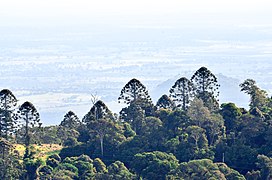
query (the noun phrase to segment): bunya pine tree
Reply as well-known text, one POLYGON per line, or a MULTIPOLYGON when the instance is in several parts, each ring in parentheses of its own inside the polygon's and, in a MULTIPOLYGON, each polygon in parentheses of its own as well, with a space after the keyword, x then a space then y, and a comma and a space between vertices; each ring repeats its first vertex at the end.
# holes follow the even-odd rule
POLYGON ((160 97, 156 104, 156 108, 159 109, 168 109, 172 110, 175 109, 176 105, 175 104, 172 100, 173 99, 169 98, 165 93, 164 95, 160 97))
POLYGON ((135 101, 140 98, 143 99, 147 99, 145 100, 151 101, 151 99, 145 86, 138 80, 134 78, 135 79, 131 79, 122 89, 119 97, 118 100, 119 103, 123 102, 124 103, 129 104, 134 101, 135 101))
POLYGON ((219 89, 220 85, 218 83, 217 77, 209 70, 205 67, 202 67, 196 71, 192 77, 191 80, 193 83, 196 89, 196 97, 202 100, 203 101, 205 106, 209 108, 209 110, 213 111, 218 110, 219 106, 218 100, 219 94, 219 89))
POLYGON ((177 107, 181 107, 183 109, 181 110, 186 110, 191 100, 193 99, 194 95, 194 89, 195 89, 193 84, 191 81, 184 77, 178 79, 175 83, 171 88, 169 92, 170 92, 170 96, 173 100, 176 103, 177 107))
POLYGON ((3 137, 7 139, 14 131, 16 126, 16 122, 13 118, 13 112, 17 104, 17 100, 16 98, 11 91, 7 89, 3 89, 0 93, 0 137, 3 137))

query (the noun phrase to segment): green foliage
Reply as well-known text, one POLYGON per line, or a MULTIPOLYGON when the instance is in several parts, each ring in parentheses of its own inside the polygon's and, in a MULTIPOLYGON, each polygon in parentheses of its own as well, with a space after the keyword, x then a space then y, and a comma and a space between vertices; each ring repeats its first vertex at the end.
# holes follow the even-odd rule
POLYGON ((70 157, 65 158, 63 162, 61 163, 70 164, 71 164, 75 166, 78 170, 78 178, 81 179, 92 179, 95 175, 96 171, 93 164, 93 160, 88 156, 86 155, 82 155, 78 157, 74 157, 68 158, 70 157))
POLYGON ((38 168, 44 164, 41 160, 35 160, 31 158, 25 158, 23 162, 24 167, 25 171, 23 175, 23 179, 36 179, 38 176, 38 171, 37 173, 38 168))
POLYGON ((107 156, 109 156, 113 154, 114 149, 123 141, 125 140, 125 138, 122 133, 121 131, 121 127, 119 127, 117 123, 109 120, 110 119, 98 119, 98 120, 91 122, 88 127, 90 133, 94 136, 90 139, 94 146, 97 156, 103 157, 105 152, 107 156))
POLYGON ((62 163, 58 165, 56 169, 56 170, 60 171, 58 170, 67 170, 74 173, 76 175, 78 175, 78 170, 73 164, 67 163, 62 163))
POLYGON ((249 112, 250 114, 256 117, 263 119, 265 118, 262 112, 256 107, 252 108, 249 112))
POLYGON ((78 144, 77 139, 79 136, 79 131, 78 133, 79 128, 81 125, 81 123, 76 115, 71 111, 70 111, 66 114, 65 115, 63 120, 58 127, 56 134, 59 138, 62 144, 64 144, 64 146, 74 146, 78 144))
POLYGON ((119 150, 117 155, 117 159, 125 163, 126 164, 131 164, 133 158, 135 154, 139 153, 144 151, 144 147, 146 143, 140 136, 136 135, 133 139, 130 139, 124 142, 119 146, 119 150))
POLYGON ((107 119, 114 120, 114 117, 112 113, 108 108, 104 102, 100 100, 96 102, 90 110, 83 118, 82 122, 88 126, 92 121, 94 121, 100 119, 107 119))
POLYGON ((195 159, 199 159, 206 158, 213 159, 214 154, 211 150, 208 145, 208 141, 206 136, 205 131, 203 128, 196 126, 190 126, 188 127, 187 127, 184 133, 179 139, 180 139, 180 143, 178 145, 177 150, 175 154, 180 161, 187 161, 195 159))
MULTIPOLYGON (((36 175, 41 179, 73 179, 77 180, 96 179, 112 179, 116 180, 123 179, 125 180, 136 179, 136 176, 128 170, 124 163, 117 161, 109 165, 109 170, 101 159, 97 158, 93 160, 87 155, 82 155, 77 157, 66 157, 63 161, 59 161, 57 165, 54 168, 48 165, 43 165, 37 169, 38 174, 36 175)), ((57 155, 53 155, 48 158, 51 159, 56 159, 61 160, 57 155)))
POLYGON ((247 145, 251 146, 253 148, 259 148, 264 145, 266 144, 265 135, 265 134, 267 131, 268 126, 268 122, 264 121, 263 120, 262 118, 247 114, 241 116, 239 121, 241 122, 239 125, 239 134, 238 136, 239 140, 243 141, 244 144, 247 145))
POLYGON ((229 166, 234 168, 240 172, 240 173, 245 174, 252 169, 256 169, 256 165, 255 164, 257 157, 258 153, 256 149, 238 142, 236 142, 230 146, 227 146, 225 150, 225 161, 229 166))
POLYGON ((48 159, 52 158, 55 159, 60 162, 61 161, 61 157, 57 154, 53 154, 49 156, 48 155, 48 159))
POLYGON ((177 110, 172 111, 166 110, 161 110, 158 112, 157 113, 157 117, 163 122, 163 126, 167 131, 167 133, 171 138, 176 136, 180 134, 181 133, 181 129, 184 129, 189 126, 190 122, 190 118, 187 116, 186 112, 177 109, 177 110))
POLYGON ((224 138, 225 136, 225 132, 224 121, 221 115, 217 114, 211 114, 211 113, 207 107, 205 107, 203 101, 200 99, 195 98, 188 110, 187 113, 188 115, 192 121, 192 125, 196 125, 206 130, 206 135, 210 145, 212 146, 217 144, 223 136, 224 138))
POLYGON ((131 127, 129 123, 124 123, 123 127, 124 125, 124 135, 126 138, 133 137, 137 134, 131 129, 131 127))
POLYGON ((218 83, 216 76, 209 70, 205 67, 200 67, 202 68, 198 69, 192 77, 191 80, 193 83, 196 89, 196 97, 202 100, 205 106, 209 108, 209 110, 214 111, 215 111, 219 108, 218 99, 217 99, 219 96, 219 89, 220 85, 218 83))
POLYGON ((12 144, 4 138, 0 137, 0 154, 2 159, 4 159, 6 155, 6 154, 10 153, 10 151, 14 148, 12 144))
POLYGON ((90 138, 89 130, 88 129, 86 125, 82 124, 81 124, 78 129, 79 135, 77 139, 79 142, 87 143, 90 138))
POLYGON ((159 110, 160 109, 168 109, 172 110, 176 108, 176 106, 174 102, 175 101, 171 101, 173 100, 171 99, 166 95, 165 94, 159 98, 156 104, 156 108, 159 110))
POLYGON ((185 77, 181 77, 183 78, 178 79, 169 91, 170 92, 170 96, 173 100, 177 106, 182 108, 182 110, 186 110, 188 107, 190 102, 193 98, 195 95, 195 88, 192 82, 186 78, 185 77))
POLYGON ((143 122, 145 117, 152 116, 154 116, 155 112, 155 108, 152 103, 153 102, 148 101, 145 99, 138 98, 138 99, 132 102, 131 102, 129 106, 124 108, 120 111, 120 120, 123 121, 127 122, 131 125, 132 129, 137 133, 135 134, 139 134, 141 133, 141 129, 144 125, 143 122))
POLYGON ((190 180, 193 179, 197 180, 206 179, 212 179, 216 180, 217 179, 224 180, 228 179, 239 180, 245 180, 245 178, 240 174, 236 171, 230 168, 226 165, 223 163, 217 164, 208 159, 202 159, 200 160, 194 160, 187 162, 185 162, 181 163, 179 167, 172 171, 171 171, 167 177, 167 179, 171 180, 178 179, 190 180))
POLYGON ((171 89, 170 95, 181 108, 177 108, 167 95, 163 95, 159 100, 155 109, 145 87, 136 79, 131 80, 122 90, 119 100, 128 104, 120 113, 120 117, 115 116, 102 101, 93 101, 94 105, 84 117, 82 123, 72 111, 68 112, 59 126, 49 126, 40 128, 32 126, 38 123, 38 113, 33 104, 27 102, 20 106, 18 116, 12 116, 13 110, 17 101, 10 91, 0 91, 0 136, 5 138, 0 138, 0 179, 73 179, 77 180, 96 179, 185 179, 234 179, 241 180, 245 179, 242 174, 246 175, 247 179, 271 179, 272 133, 272 99, 268 98, 266 92, 257 87, 254 80, 246 80, 241 86, 242 90, 251 96, 250 109, 239 108, 233 103, 224 103, 218 110, 218 83, 216 78, 207 68, 202 67, 192 76, 191 81, 184 78, 179 79, 171 89), (31 148, 33 143, 57 143, 66 145, 57 155, 52 151, 45 162, 37 157, 40 152, 36 152, 31 148), (24 123, 14 135, 16 142, 26 144, 25 156, 21 157, 13 151, 13 144, 5 139, 12 137, 7 134, 18 121, 23 119, 24 123), (197 96, 193 99, 194 89, 197 96), (5 94, 11 95, 5 99, 5 94))
POLYGON ((215 163, 218 167, 219 169, 224 175, 227 180, 245 180, 245 177, 242 175, 237 171, 229 167, 224 163, 215 163))
POLYGON ((0 179, 8 179, 13 180, 18 179, 22 176, 23 170, 23 166, 21 162, 19 160, 19 154, 15 151, 11 150, 3 152, 5 153, 3 157, 2 155, 0 158, 0 179))
POLYGON ((35 156, 37 154, 37 150, 33 147, 35 146, 30 145, 32 146, 26 146, 26 147, 23 159, 34 159, 34 154, 35 156))
MULTIPOLYGON (((59 144, 68 136, 63 136, 64 134, 61 135, 59 134, 58 133, 59 126, 48 126, 44 127, 37 127, 29 128, 30 144, 59 144)), ((16 142, 20 144, 24 144, 25 140, 24 136, 25 134, 25 128, 22 128, 18 130, 16 134, 16 142)), ((67 133, 68 134, 69 130, 67 133)))
POLYGON ((241 90, 250 95, 250 103, 249 105, 251 109, 255 107, 256 107, 261 110, 264 110, 268 104, 269 100, 267 97, 267 92, 263 90, 262 90, 257 86, 255 81, 252 79, 247 79, 242 83, 240 84, 241 90))
POLYGON ((93 177, 95 174, 95 170, 92 163, 80 160, 76 161, 74 164, 78 169, 78 175, 80 179, 93 177))
POLYGON ((247 180, 257 180, 261 179, 260 171, 258 169, 257 171, 253 170, 249 172, 247 172, 245 176, 247 180))
POLYGON ((141 130, 143 135, 146 135, 151 134, 158 131, 162 126, 162 124, 161 120, 155 117, 146 117, 144 120, 144 125, 141 130))
POLYGON ((62 159, 65 159, 67 157, 79 156, 83 154, 91 155, 92 149, 92 147, 87 144, 80 144, 78 145, 77 145, 73 147, 65 147, 61 150, 59 154, 62 159))
POLYGON ((115 162, 109 165, 108 169, 108 173, 107 173, 109 177, 109 179, 118 180, 120 179, 125 180, 131 180, 136 179, 136 176, 128 170, 126 166, 124 165, 125 164, 119 161, 115 161, 115 162))
POLYGON ((209 118, 210 118, 211 114, 211 113, 208 108, 204 106, 204 102, 201 99, 195 98, 192 102, 190 107, 189 108, 187 112, 188 117, 189 116, 193 123, 194 124, 200 127, 202 127, 205 121, 209 118))
POLYGON ((131 165, 135 172, 140 176, 145 179, 165 179, 167 174, 172 170, 178 167, 178 161, 174 155, 165 153, 163 152, 156 151, 152 152, 148 152, 137 154, 135 155, 131 165))
POLYGON ((122 109, 121 113, 120 111, 121 119, 124 121, 130 124, 132 128, 136 134, 140 134, 141 133, 141 129, 144 125, 144 121, 145 115, 144 110, 138 105, 134 103, 132 103, 129 107, 122 109))
POLYGON ((123 121, 130 123, 130 124, 132 128, 136 133, 136 134, 140 134, 141 133, 141 129, 143 126, 143 121, 146 115, 147 116, 152 116, 154 113, 154 107, 152 103, 151 99, 146 88, 140 81, 136 79, 131 79, 125 86, 121 91, 120 97, 118 98, 118 102, 123 102, 127 104, 129 104, 129 106, 124 108, 120 111, 120 119, 123 121))
POLYGON ((78 143, 77 139, 73 137, 69 137, 68 139, 64 141, 64 146, 76 146, 78 143))
POLYGON ((61 161, 56 160, 58 159, 52 158, 48 158, 46 162, 47 165, 53 168, 57 167, 60 162, 61 161))
POLYGON ((53 168, 51 166, 47 165, 43 166, 39 169, 39 178, 42 179, 50 179, 50 177, 53 172, 53 168))
POLYGON ((17 119, 16 118, 14 115, 14 110, 17 104, 17 100, 16 98, 11 91, 7 89, 4 89, 0 91, 0 137, 3 137, 7 139, 15 132, 16 128, 17 119))
POLYGON ((129 104, 132 102, 137 100, 138 99, 144 99, 148 101, 149 102, 151 102, 151 99, 145 86, 138 80, 134 78, 135 79, 131 79, 122 89, 119 97, 118 100, 119 104, 121 102, 128 104, 129 104))
POLYGON ((194 148, 198 149, 200 148, 204 148, 208 147, 208 142, 207 138, 205 134, 205 130, 202 128, 198 126, 190 126, 186 128, 186 133, 188 133, 188 142, 194 146, 194 148))
POLYGON ((271 179, 272 177, 272 158, 270 158, 264 155, 258 155, 257 158, 258 159, 257 164, 258 168, 262 169, 261 170, 260 172, 261 178, 262 179, 271 179))
POLYGON ((222 138, 225 138, 225 129, 223 117, 219 114, 212 114, 210 118, 209 118, 204 122, 203 127, 206 131, 207 138, 210 146, 214 146, 220 142, 222 138))
POLYGON ((239 123, 238 120, 239 118, 242 114, 241 110, 233 103, 225 103, 221 105, 220 115, 221 114, 223 116, 224 122, 226 129, 227 134, 229 134, 231 132, 235 132, 237 129, 239 123))
POLYGON ((64 119, 61 121, 60 126, 65 127, 63 128, 73 129, 77 129, 78 127, 81 123, 79 119, 75 113, 71 111, 69 111, 66 115, 65 113, 64 119))
POLYGON ((59 169, 61 170, 57 170, 53 171, 51 178, 52 176, 52 179, 57 180, 73 180, 77 178, 77 175, 74 173, 68 170, 64 169, 59 169))
POLYGON ((17 114, 16 118, 17 120, 21 120, 21 124, 20 125, 25 129, 25 133, 24 137, 25 139, 25 145, 28 146, 30 145, 30 135, 31 131, 29 130, 31 127, 38 126, 40 127, 41 125, 40 120, 40 116, 37 110, 33 104, 27 101, 20 106, 18 111, 17 114))
POLYGON ((93 163, 95 168, 98 173, 104 173, 108 172, 106 165, 105 165, 101 159, 97 158, 95 159, 94 159, 93 163))

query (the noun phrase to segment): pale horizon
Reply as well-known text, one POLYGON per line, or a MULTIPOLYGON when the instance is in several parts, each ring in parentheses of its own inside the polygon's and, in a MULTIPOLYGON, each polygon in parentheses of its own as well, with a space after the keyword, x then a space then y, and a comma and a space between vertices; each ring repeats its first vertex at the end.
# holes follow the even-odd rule
POLYGON ((192 73, 202 66, 206 66, 215 74, 221 74, 222 83, 226 88, 225 92, 222 92, 220 102, 234 101, 239 106, 247 107, 249 101, 247 96, 239 91, 239 83, 248 78, 255 79, 259 86, 271 94, 272 88, 271 60, 272 56, 272 13, 270 9, 271 5, 270 1, 260 0, 237 1, 215 0, 200 1, 194 0, 146 1, 142 0, 136 1, 119 0, 113 1, 65 0, 10 0, 0 2, 0 65, 2 69, 0 76, 2 82, 1 89, 9 88, 20 101, 31 101, 41 113, 41 118, 45 124, 58 124, 62 119, 65 113, 72 110, 80 117, 84 116, 92 106, 90 98, 95 92, 116 114, 120 111, 122 106, 116 102, 121 89, 131 78, 137 78, 146 85, 155 104, 160 95, 169 93, 169 89, 175 79, 181 76, 191 77, 192 73))

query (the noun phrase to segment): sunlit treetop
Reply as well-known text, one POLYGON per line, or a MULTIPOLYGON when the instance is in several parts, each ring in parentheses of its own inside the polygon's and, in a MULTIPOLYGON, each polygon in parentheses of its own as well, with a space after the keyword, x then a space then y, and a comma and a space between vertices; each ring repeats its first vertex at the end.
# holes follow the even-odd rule
POLYGON ((120 95, 118 99, 118 102, 121 103, 121 102, 124 103, 129 104, 134 101, 135 101, 140 98, 143 99, 145 99, 151 102, 151 99, 145 86, 138 80, 134 78, 135 79, 132 79, 125 85, 121 91, 120 95))

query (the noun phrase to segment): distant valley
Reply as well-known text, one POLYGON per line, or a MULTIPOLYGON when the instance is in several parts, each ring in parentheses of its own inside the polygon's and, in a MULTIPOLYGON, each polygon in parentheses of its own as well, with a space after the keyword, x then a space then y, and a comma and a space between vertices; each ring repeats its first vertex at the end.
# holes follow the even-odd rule
POLYGON ((220 102, 233 102, 242 107, 248 107, 249 97, 240 92, 239 84, 249 78, 256 79, 257 85, 271 94, 272 86, 271 40, 270 26, 258 26, 254 28, 243 26, 214 27, 213 25, 197 28, 175 24, 175 26, 163 26, 159 28, 149 27, 122 27, 106 25, 101 25, 93 29, 89 27, 78 27, 71 29, 60 28, 57 32, 55 28, 21 28, 21 31, 17 31, 16 27, 3 27, 0 32, 6 35, 0 37, 0 70, 1 89, 8 88, 17 96, 20 105, 25 101, 31 101, 38 109, 44 124, 57 124, 62 120, 65 113, 72 109, 81 119, 88 112, 92 105, 90 95, 95 94, 108 105, 113 112, 118 113, 124 105, 116 103, 121 89, 130 79, 137 78, 146 86, 155 104, 160 95, 166 94, 177 79, 183 76, 190 78, 196 70, 205 65, 218 77, 221 88, 220 102), (245 30, 247 32, 246 39, 244 34, 245 30))

